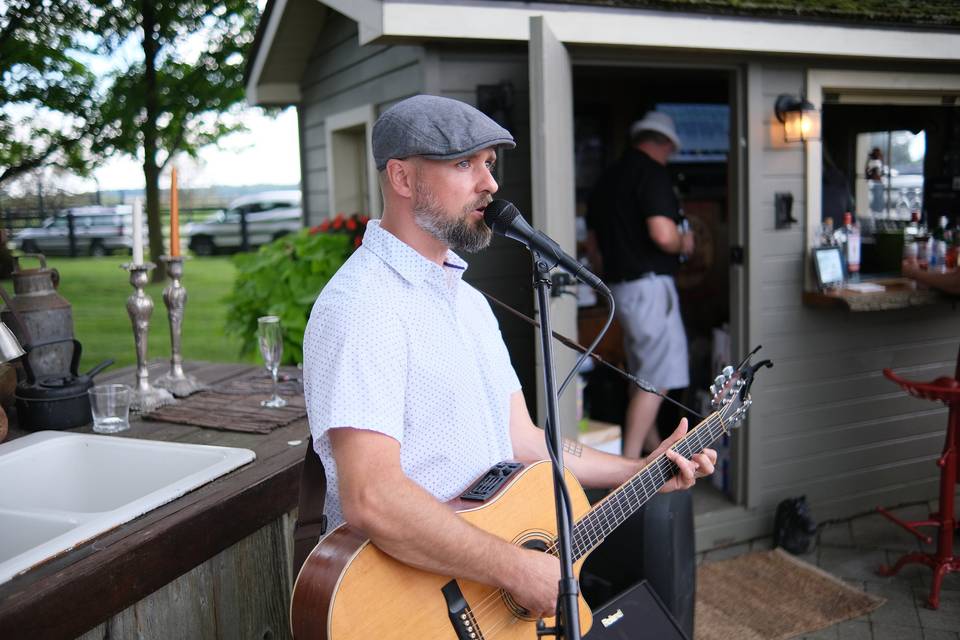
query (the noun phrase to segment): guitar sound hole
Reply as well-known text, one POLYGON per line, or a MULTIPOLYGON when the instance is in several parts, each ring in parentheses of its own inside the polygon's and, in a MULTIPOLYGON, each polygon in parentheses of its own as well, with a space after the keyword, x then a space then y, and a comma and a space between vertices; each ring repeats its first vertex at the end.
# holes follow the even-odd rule
MULTIPOLYGON (((546 532, 530 531, 523 534, 514 542, 519 544, 524 548, 541 552, 546 552, 552 540, 548 538, 546 532)), ((537 619, 530 615, 529 611, 519 605, 509 593, 501 590, 501 596, 505 604, 514 616, 526 621, 534 621, 537 619)))

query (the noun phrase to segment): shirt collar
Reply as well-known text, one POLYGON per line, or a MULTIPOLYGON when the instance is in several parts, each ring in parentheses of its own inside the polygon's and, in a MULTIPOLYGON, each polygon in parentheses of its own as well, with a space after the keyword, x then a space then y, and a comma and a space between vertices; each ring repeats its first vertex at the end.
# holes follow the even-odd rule
POLYGON ((447 251, 443 268, 426 258, 388 231, 381 228, 379 220, 370 220, 367 224, 361 246, 370 250, 406 280, 414 285, 430 280, 445 279, 450 272, 459 280, 468 267, 468 263, 451 250, 447 251))

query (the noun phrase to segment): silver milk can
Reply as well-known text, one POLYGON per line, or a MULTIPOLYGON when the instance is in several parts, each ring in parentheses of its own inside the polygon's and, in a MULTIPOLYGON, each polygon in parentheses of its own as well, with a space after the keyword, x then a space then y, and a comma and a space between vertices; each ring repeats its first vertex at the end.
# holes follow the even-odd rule
MULTIPOLYGON (((14 270, 12 275, 15 294, 0 314, 0 319, 11 328, 23 346, 34 345, 54 340, 74 338, 74 328, 71 304, 56 291, 59 284, 59 271, 47 267, 45 257, 39 254, 27 254, 14 257, 14 270), (21 269, 20 259, 26 257, 38 258, 40 264, 39 268, 21 269)), ((70 370, 73 345, 68 341, 32 349, 28 355, 32 369, 36 376, 63 375, 70 370)))

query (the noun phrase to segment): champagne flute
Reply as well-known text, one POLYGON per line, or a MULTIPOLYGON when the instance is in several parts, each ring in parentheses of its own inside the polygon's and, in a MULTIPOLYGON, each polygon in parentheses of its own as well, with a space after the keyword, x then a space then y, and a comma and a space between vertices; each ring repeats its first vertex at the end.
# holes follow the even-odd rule
POLYGON ((261 406, 272 408, 286 407, 287 403, 278 393, 278 370, 282 358, 283 346, 283 337, 279 317, 275 316, 263 316, 258 319, 258 342, 260 351, 267 369, 271 375, 273 383, 273 390, 271 399, 261 401, 261 406))

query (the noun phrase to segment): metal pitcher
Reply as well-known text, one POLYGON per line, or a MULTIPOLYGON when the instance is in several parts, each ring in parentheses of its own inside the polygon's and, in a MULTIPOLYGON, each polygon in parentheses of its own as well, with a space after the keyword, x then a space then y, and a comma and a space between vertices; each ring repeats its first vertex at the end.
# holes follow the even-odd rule
POLYGON ((40 254, 26 254, 22 256, 15 256, 13 275, 14 295, 11 300, 5 295, 6 306, 0 315, 0 319, 10 327, 23 346, 59 340, 63 341, 36 348, 28 352, 29 364, 36 376, 62 375, 70 370, 72 351, 70 340, 75 336, 71 304, 56 291, 60 278, 58 270, 47 267, 45 257, 40 254), (39 259, 39 268, 21 269, 20 260, 26 257, 39 259))

